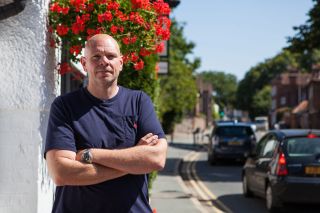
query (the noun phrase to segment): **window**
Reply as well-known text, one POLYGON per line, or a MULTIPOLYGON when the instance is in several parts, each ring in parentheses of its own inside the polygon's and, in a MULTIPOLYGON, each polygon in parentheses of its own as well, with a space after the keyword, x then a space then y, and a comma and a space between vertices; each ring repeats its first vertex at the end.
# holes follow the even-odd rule
POLYGON ((283 105, 287 104, 286 103, 286 97, 284 96, 282 96, 280 100, 280 104, 283 105))
POLYGON ((276 146, 277 142, 273 136, 272 138, 269 138, 271 139, 267 141, 262 153, 262 157, 267 158, 271 158, 273 156, 274 150, 276 146))
POLYGON ((256 151, 257 155, 261 158, 271 158, 273 155, 274 150, 277 144, 277 140, 276 140, 275 136, 271 135, 268 135, 261 139, 257 146, 256 151))
POLYGON ((312 138, 312 139, 304 137, 300 137, 302 138, 291 138, 287 140, 286 145, 287 150, 289 157, 302 156, 311 156, 315 154, 320 154, 320 138, 312 138))

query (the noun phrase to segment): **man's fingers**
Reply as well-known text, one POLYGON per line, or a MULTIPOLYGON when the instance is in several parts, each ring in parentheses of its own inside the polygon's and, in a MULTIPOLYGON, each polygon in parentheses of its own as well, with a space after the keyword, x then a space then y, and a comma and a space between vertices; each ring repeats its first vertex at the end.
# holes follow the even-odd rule
POLYGON ((158 140, 158 136, 156 135, 152 135, 154 134, 150 133, 141 138, 138 144, 141 145, 154 145, 156 144, 158 140))
POLYGON ((141 138, 141 140, 146 140, 152 136, 154 135, 152 133, 148 133, 148 134, 141 138))

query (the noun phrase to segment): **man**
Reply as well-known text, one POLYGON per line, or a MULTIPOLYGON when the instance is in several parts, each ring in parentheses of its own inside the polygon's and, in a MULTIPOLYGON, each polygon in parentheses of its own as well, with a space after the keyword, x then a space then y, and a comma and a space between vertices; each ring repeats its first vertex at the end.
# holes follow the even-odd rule
POLYGON ((89 78, 88 86, 77 91, 56 98, 51 107, 45 151, 49 172, 57 186, 52 213, 92 213, 151 212, 148 197, 147 173, 156 170, 161 170, 165 164, 167 145, 164 133, 156 116, 151 100, 145 93, 128 89, 118 85, 117 80, 123 66, 123 61, 118 44, 111 36, 104 34, 99 34, 90 38, 86 44, 84 55, 81 59, 81 63, 89 78))

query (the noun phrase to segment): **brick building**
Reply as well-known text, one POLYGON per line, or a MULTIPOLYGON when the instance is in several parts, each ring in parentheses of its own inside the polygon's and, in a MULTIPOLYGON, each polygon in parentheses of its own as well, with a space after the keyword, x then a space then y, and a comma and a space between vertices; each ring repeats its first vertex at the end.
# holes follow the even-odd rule
POLYGON ((320 91, 320 73, 319 71, 315 66, 312 73, 300 73, 298 70, 292 69, 288 72, 280 75, 271 81, 272 89, 272 104, 270 113, 271 121, 271 126, 282 121, 287 126, 291 128, 320 128, 320 96, 318 95, 320 91))

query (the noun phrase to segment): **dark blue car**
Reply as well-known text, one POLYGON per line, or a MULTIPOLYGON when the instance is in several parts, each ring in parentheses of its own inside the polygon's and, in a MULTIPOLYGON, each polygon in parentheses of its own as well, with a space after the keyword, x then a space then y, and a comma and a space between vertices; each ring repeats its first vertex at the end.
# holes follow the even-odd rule
POLYGON ((245 160, 255 145, 256 143, 256 138, 251 124, 245 123, 231 122, 226 123, 217 123, 211 134, 210 139, 208 146, 208 161, 210 164, 214 164, 218 161, 225 159, 240 160, 245 160))
POLYGON ((300 129, 292 130, 287 130, 276 130, 268 132, 257 144, 256 149, 251 153, 244 166, 242 172, 243 194, 248 197, 254 195, 262 197, 266 199, 266 203, 267 209, 271 212, 276 212, 287 203, 299 203, 320 204, 320 130, 304 130, 300 129))

